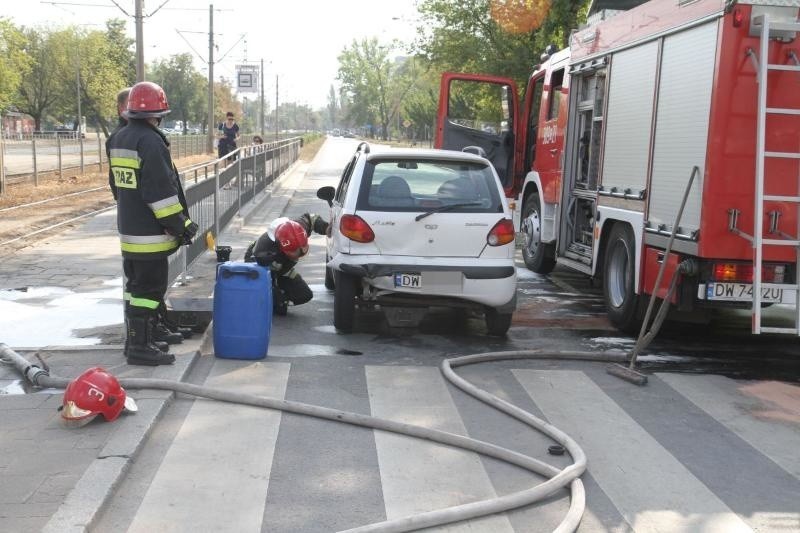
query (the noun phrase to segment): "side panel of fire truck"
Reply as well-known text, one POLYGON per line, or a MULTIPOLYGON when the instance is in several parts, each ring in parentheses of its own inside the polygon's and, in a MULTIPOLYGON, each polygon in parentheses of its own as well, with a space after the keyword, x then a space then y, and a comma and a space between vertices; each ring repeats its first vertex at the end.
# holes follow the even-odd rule
MULTIPOLYGON (((516 131, 515 179, 506 193, 519 193, 517 204, 525 263, 535 272, 548 273, 557 263, 590 275, 602 275, 604 296, 611 322, 629 333, 637 330, 645 297, 654 292, 662 298, 681 261, 691 262, 691 274, 677 275, 677 291, 669 298, 678 311, 690 312, 712 307, 751 307, 754 311, 754 332, 758 332, 761 302, 796 302, 796 257, 800 238, 800 184, 800 91, 796 90, 800 69, 794 27, 798 25, 796 2, 751 0, 724 5, 721 0, 701 0, 675 5, 674 0, 654 0, 574 35, 572 48, 547 58, 530 78, 516 131), (698 170, 677 228, 672 227, 694 168, 698 170), (771 17, 780 22, 763 40, 757 25, 771 17), (663 251, 674 228, 676 235, 671 256, 665 259, 663 251), (661 286, 654 287, 660 264, 667 263, 661 286), (760 164, 764 167, 762 188, 754 176, 760 164), (762 88, 756 78, 761 70, 767 80, 762 88), (759 89, 765 89, 764 102, 757 104, 759 89), (760 217, 763 210, 763 227, 752 229, 760 217), (759 52, 770 65, 759 67, 759 52), (761 266, 754 276, 753 262, 761 266)), ((440 124, 447 121, 440 102, 440 124)))

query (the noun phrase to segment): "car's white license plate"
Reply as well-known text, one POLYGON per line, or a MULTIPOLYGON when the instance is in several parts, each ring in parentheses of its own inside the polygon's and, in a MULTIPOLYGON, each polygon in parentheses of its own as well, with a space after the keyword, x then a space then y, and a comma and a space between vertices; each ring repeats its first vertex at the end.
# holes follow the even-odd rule
POLYGON ((413 288, 422 288, 422 277, 420 273, 394 273, 394 287, 413 288))
MULTIPOLYGON (((706 288, 706 296, 708 300, 747 301, 751 301, 753 297, 753 288, 752 284, 736 283, 709 283, 706 288)), ((767 287, 761 287, 761 298, 762 302, 781 303, 783 299, 783 289, 767 287)))

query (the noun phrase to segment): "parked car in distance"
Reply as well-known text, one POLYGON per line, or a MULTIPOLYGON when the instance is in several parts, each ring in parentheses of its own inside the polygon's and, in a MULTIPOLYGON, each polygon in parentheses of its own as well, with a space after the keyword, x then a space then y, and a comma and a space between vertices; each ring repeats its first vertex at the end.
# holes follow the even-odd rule
POLYGON ((334 326, 343 333, 352 331, 356 318, 356 308, 377 306, 383 311, 390 325, 416 326, 430 307, 464 308, 482 313, 489 335, 503 336, 509 328, 516 305, 515 233, 511 214, 497 174, 488 159, 469 153, 443 150, 393 149, 372 152, 367 142, 362 142, 344 170, 337 187, 327 186, 319 189, 316 194, 330 205, 330 234, 327 238, 325 287, 334 290, 334 326))

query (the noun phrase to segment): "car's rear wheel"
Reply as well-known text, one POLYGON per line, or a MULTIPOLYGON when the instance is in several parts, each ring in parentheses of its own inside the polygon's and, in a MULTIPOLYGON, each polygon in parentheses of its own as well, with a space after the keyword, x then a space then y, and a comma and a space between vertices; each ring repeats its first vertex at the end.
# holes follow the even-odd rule
POLYGON ((484 313, 485 321, 487 329, 487 333, 492 336, 505 336, 512 322, 512 313, 507 313, 499 312, 493 308, 486 308, 484 313))
POLYGON ((358 278, 344 272, 335 271, 333 275, 335 285, 334 294, 334 315, 333 319, 335 328, 340 331, 348 333, 352 331, 354 323, 355 309, 355 298, 357 293, 358 283, 358 278))
POLYGON ((326 253, 326 261, 325 274, 324 285, 326 289, 330 290, 334 290, 335 286, 334 278, 332 269, 327 266, 329 259, 326 253))
POLYGON ((541 204, 538 193, 532 193, 527 196, 524 202, 521 224, 521 230, 524 236, 524 243, 522 249, 523 258, 526 265, 529 269, 539 274, 549 274, 555 266, 555 249, 552 243, 541 243, 541 204))

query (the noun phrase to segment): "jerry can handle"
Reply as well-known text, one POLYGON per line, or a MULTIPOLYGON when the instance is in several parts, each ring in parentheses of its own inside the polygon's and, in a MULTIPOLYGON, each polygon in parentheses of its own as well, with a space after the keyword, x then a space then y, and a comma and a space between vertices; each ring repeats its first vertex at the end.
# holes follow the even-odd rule
POLYGON ((226 279, 231 277, 235 275, 242 275, 246 276, 250 279, 258 279, 260 273, 256 270, 251 268, 233 267, 222 269, 222 277, 226 279))

